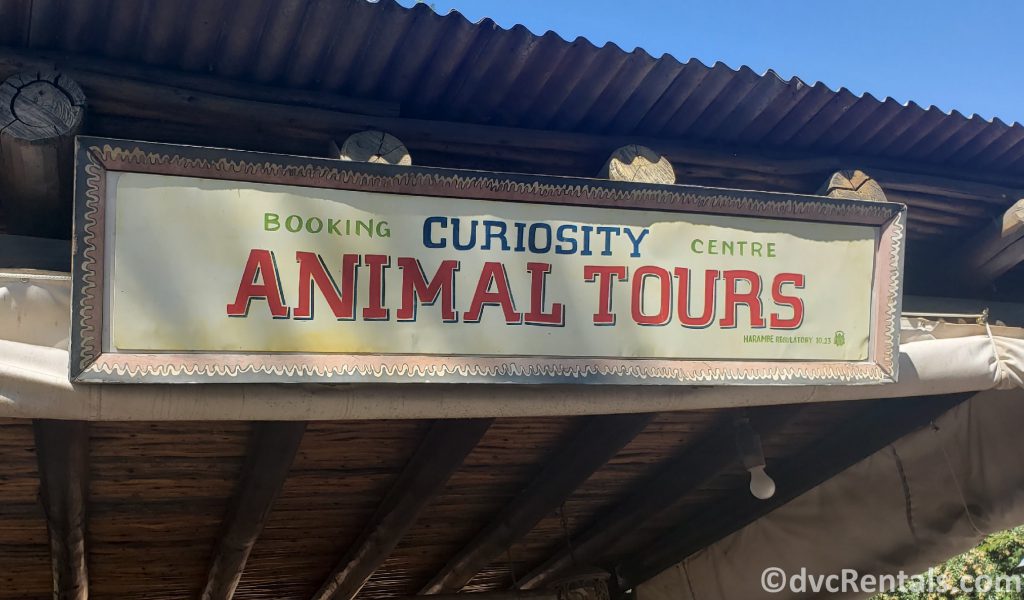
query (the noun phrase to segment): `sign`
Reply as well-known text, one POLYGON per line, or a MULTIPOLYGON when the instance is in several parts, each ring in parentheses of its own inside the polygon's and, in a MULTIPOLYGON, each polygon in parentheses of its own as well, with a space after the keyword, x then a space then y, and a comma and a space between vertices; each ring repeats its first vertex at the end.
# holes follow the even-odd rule
POLYGON ((895 380, 905 206, 768 193, 402 167, 82 138, 78 152, 72 378, 81 381, 166 382, 336 381, 579 383, 874 383, 895 380))

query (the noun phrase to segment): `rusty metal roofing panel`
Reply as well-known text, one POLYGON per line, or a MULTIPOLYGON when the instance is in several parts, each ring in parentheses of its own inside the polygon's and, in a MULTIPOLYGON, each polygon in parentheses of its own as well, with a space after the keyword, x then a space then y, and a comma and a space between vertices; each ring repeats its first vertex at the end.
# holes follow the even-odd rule
POLYGON ((858 101, 858 97, 845 88, 842 88, 830 98, 815 115, 804 123, 788 142, 795 147, 804 148, 816 145, 820 138, 843 118, 848 110, 858 101))
POLYGON ((256 82, 400 102, 403 116, 623 135, 648 135, 726 143, 871 155, 1021 174, 1024 160, 1024 129, 1019 125, 873 97, 794 78, 782 79, 772 70, 760 75, 743 66, 738 71, 719 63, 709 67, 696 59, 682 62, 669 55, 656 58, 639 49, 628 52, 611 43, 598 48, 584 38, 568 41, 551 32, 538 35, 521 26, 505 30, 489 19, 473 24, 457 12, 438 16, 425 2, 406 9, 393 0, 173 0, 3 0, 0 4, 0 44, 88 54, 256 82))
POLYGON ((582 120, 588 113, 592 113, 595 106, 601 103, 617 75, 625 68, 627 63, 634 55, 620 51, 600 53, 586 75, 574 87, 570 95, 559 109, 551 124, 554 129, 569 130, 576 128, 582 120))
POLYGON ((956 134, 971 123, 957 111, 952 112, 960 118, 956 120, 947 119, 943 120, 904 151, 904 156, 917 160, 941 147, 956 134))
POLYGON ((739 102, 756 83, 760 77, 745 66, 738 71, 734 71, 721 63, 716 63, 678 110, 661 134, 670 137, 685 135, 696 138, 704 138, 709 128, 704 127, 717 125, 716 112, 719 119, 725 115, 718 110, 730 111, 739 102))
POLYGON ((772 128, 760 139, 750 141, 779 146, 785 146, 789 140, 813 118, 832 100, 836 97, 836 93, 823 84, 817 82, 799 101, 787 107, 788 111, 784 116, 774 123, 772 128))
POLYGON ((965 126, 958 130, 947 140, 928 153, 918 158, 927 162, 944 162, 958 150, 963 148, 975 138, 984 132, 989 130, 989 122, 975 115, 966 120, 965 126))
POLYGON ((770 107, 777 103, 779 97, 787 92, 787 83, 770 71, 766 76, 759 77, 756 86, 744 97, 739 98, 728 114, 723 118, 719 124, 708 132, 707 137, 730 142, 736 141, 739 135, 750 126, 759 118, 763 116, 770 107))
POLYGON ((642 83, 655 65, 655 61, 651 60, 648 54, 641 49, 637 49, 628 54, 625 62, 616 74, 614 78, 595 101, 589 111, 585 113, 581 120, 578 129, 589 131, 603 131, 628 100, 634 89, 642 83))
POLYGON ((783 80, 770 71, 765 77, 774 77, 782 83, 784 89, 769 102, 752 121, 751 123, 740 131, 733 141, 744 143, 755 143, 761 141, 768 132, 775 128, 779 121, 791 112, 793 108, 815 89, 794 78, 788 81, 783 80))
POLYGON ((686 68, 681 71, 650 109, 646 111, 634 129, 639 133, 649 135, 659 135, 665 127, 675 116, 684 103, 689 99, 691 94, 700 86, 704 79, 711 71, 704 69, 686 68))

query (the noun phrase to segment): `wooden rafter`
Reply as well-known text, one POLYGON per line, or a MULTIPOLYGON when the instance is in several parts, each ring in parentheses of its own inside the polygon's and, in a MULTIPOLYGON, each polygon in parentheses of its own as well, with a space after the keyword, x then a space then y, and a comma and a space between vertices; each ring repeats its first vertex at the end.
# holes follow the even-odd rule
POLYGON ((86 545, 86 509, 88 494, 88 480, 89 432, 88 423, 80 421, 35 420, 34 429, 40 480, 40 498, 45 512, 49 537, 55 600, 87 600, 89 593, 86 545))
POLYGON ((357 540, 346 553, 313 597, 314 600, 351 600, 390 554, 430 501, 443 490, 444 485, 478 443, 492 423, 492 419, 468 419, 464 420, 440 420, 433 423, 410 460, 357 540))
MULTIPOLYGON (((598 520, 596 524, 572 540, 572 549, 565 549, 554 554, 519 580, 519 589, 537 589, 549 584, 576 563, 592 563, 599 559, 610 545, 671 506, 680 498, 737 461, 733 426, 731 422, 722 423, 667 463, 642 484, 638 485, 636 491, 598 520)), ((772 434, 794 418, 802 409, 792 406, 752 410, 750 416, 756 431, 763 436, 772 434)))
POLYGON ((744 490, 738 490, 731 501, 708 506, 690 519, 665 532, 642 552, 616 567, 620 588, 627 589, 637 585, 781 506, 911 432, 925 425, 974 394, 954 394, 935 397, 924 397, 902 400, 886 399, 875 401, 864 412, 827 433, 815 444, 770 470, 777 486, 777 493, 767 501, 757 500, 744 490))
POLYGON ((221 536, 214 554, 202 596, 203 600, 230 600, 241 578, 248 558, 263 528, 275 500, 280 492, 301 442, 305 429, 305 422, 256 422, 250 437, 249 447, 239 482, 223 521, 221 536))
POLYGON ((529 533, 537 523, 560 506, 568 496, 645 428, 654 414, 633 414, 590 417, 583 426, 547 463, 541 471, 520 494, 507 505, 460 551, 447 564, 422 590, 420 594, 439 594, 458 591, 477 573, 514 543, 529 533))
POLYGON ((962 263, 961 270, 968 284, 977 288, 988 286, 1015 267, 1024 261, 1024 198, 1011 206, 997 219, 971 239, 959 253, 962 263))

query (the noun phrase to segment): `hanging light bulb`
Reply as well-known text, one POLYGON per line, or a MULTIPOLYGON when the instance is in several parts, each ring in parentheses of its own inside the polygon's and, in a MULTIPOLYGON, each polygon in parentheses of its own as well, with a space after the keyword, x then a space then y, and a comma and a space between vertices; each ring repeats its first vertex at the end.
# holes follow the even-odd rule
POLYGON ((752 495, 760 500, 766 500, 774 496, 776 489, 775 481, 765 471, 766 463, 759 435, 753 429, 749 419, 745 414, 734 420, 734 428, 737 451, 744 467, 750 474, 750 483, 749 488, 752 495))
POLYGON ((766 500, 774 496, 776 489, 776 485, 773 479, 766 473, 764 465, 749 468, 748 471, 751 475, 749 488, 752 495, 757 498, 762 500, 766 500))

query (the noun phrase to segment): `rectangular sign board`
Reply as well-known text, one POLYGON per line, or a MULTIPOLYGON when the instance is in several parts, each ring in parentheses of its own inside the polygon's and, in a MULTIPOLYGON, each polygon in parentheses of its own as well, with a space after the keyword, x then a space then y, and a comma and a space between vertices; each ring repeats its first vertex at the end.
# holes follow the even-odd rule
POLYGON ((77 157, 72 380, 102 382, 430 382, 700 384, 857 384, 895 381, 906 209, 903 205, 772 193, 378 165, 80 137, 77 157))

